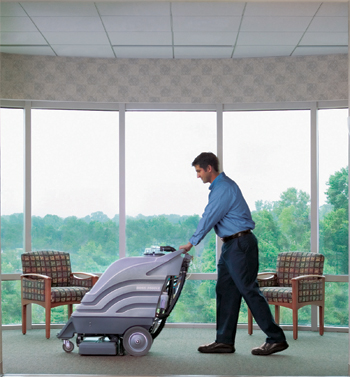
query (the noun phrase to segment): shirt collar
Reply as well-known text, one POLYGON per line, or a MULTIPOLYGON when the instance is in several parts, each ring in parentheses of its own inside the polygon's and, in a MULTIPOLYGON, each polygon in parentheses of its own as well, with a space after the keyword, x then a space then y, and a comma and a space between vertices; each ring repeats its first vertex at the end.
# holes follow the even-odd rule
POLYGON ((214 180, 209 187, 209 190, 212 190, 215 186, 216 184, 217 186, 218 182, 222 181, 226 176, 224 172, 223 172, 219 174, 214 180))

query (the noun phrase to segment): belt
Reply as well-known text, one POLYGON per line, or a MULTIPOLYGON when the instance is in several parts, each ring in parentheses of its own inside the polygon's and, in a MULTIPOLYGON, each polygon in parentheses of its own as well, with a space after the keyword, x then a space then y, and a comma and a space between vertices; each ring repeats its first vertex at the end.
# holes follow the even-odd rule
POLYGON ((225 243, 233 239, 238 238, 244 235, 252 233, 250 229, 247 230, 243 231, 233 234, 233 235, 221 238, 224 243, 225 243))

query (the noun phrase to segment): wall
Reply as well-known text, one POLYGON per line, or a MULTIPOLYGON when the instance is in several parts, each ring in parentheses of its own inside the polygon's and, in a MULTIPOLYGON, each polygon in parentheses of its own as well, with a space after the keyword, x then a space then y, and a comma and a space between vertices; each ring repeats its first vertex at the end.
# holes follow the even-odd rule
POLYGON ((279 102, 348 99, 348 55, 336 55, 231 59, 181 59, 177 60, 159 59, 109 59, 36 56, 8 54, 0 53, 1 65, 0 98, 7 99, 102 102, 179 103, 222 103, 279 102))

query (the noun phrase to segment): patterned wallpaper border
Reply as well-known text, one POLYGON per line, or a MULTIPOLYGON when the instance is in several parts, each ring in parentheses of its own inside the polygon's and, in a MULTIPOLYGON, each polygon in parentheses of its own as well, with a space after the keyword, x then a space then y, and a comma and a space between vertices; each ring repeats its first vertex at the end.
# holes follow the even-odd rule
POLYGON ((348 99, 348 54, 313 56, 254 58, 238 59, 112 59, 59 57, 20 55, 0 53, 1 66, 0 97, 4 99, 100 102, 153 103, 182 103, 187 104, 196 103, 200 104, 211 103, 244 103, 328 100, 348 99))

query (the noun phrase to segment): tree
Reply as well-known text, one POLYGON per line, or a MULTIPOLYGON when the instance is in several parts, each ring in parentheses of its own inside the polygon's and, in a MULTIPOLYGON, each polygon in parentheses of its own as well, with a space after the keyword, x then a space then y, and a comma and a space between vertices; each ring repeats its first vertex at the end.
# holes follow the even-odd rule
POLYGON ((331 175, 327 184, 329 187, 326 192, 327 196, 327 203, 333 207, 333 210, 325 215, 322 221, 320 221, 320 239, 321 251, 326 257, 326 268, 332 270, 328 272, 339 274, 348 274, 348 186, 348 168, 343 168, 331 175))
POLYGON ((348 210, 348 167, 346 167, 337 172, 330 176, 329 181, 326 183, 329 187, 326 192, 327 198, 327 203, 331 204, 334 208, 335 211, 341 208, 348 210))

